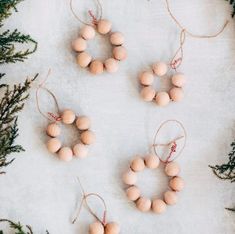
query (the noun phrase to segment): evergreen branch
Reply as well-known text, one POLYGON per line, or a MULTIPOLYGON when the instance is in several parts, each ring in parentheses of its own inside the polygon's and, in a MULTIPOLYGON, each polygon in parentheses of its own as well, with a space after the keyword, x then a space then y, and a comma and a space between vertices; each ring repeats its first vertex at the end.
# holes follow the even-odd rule
POLYGON ((234 17, 235 15, 235 0, 224 0, 229 2, 229 5, 230 3, 233 8, 232 13, 232 17, 234 17))

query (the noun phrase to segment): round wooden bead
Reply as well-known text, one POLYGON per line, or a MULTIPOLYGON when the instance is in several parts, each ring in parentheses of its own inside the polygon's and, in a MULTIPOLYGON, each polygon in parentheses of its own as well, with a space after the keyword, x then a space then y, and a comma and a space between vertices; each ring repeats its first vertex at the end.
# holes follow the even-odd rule
POLYGON ((85 51, 87 47, 87 43, 86 40, 80 37, 80 38, 75 39, 72 43, 72 48, 77 52, 81 52, 85 51))
POLYGON ((158 157, 154 155, 147 155, 144 160, 145 162, 146 167, 150 168, 151 169, 156 169, 159 165, 160 161, 158 157))
POLYGON ((95 61, 92 61, 89 67, 91 73, 95 75, 98 75, 103 73, 104 69, 104 65, 101 61, 97 60, 93 60, 95 61))
POLYGON ((124 172, 123 178, 123 182, 127 185, 134 185, 137 181, 137 177, 136 173, 131 170, 127 171, 125 174, 124 172))
POLYGON ((180 177, 175 177, 171 179, 169 183, 169 185, 174 191, 178 191, 178 192, 182 190, 183 190, 184 186, 184 182, 182 178, 180 177))
POLYGON ((127 57, 127 53, 126 49, 122 46, 118 46, 113 49, 113 54, 114 58, 121 61, 126 59, 127 57))
POLYGON ((173 177, 178 175, 180 172, 180 168, 178 164, 179 163, 174 162, 171 162, 167 163, 167 164, 165 168, 165 173, 169 176, 173 177))
POLYGON ((164 193, 164 199, 166 203, 166 204, 171 205, 173 205, 177 203, 178 198, 176 192, 172 191, 168 191, 164 193))
POLYGON ((88 53, 84 52, 83 52, 79 54, 78 53, 77 59, 77 63, 83 68, 88 67, 88 66, 91 62, 92 58, 88 53))
POLYGON ((60 160, 68 162, 72 160, 73 156, 73 152, 72 152, 71 148, 67 147, 63 147, 59 150, 58 155, 60 159, 60 160))
POLYGON ((118 32, 115 32, 111 34, 110 39, 111 44, 117 46, 122 45, 124 42, 124 37, 122 33, 118 32))
POLYGON ((167 73, 168 69, 168 67, 166 63, 162 62, 159 62, 153 65, 153 70, 156 75, 160 77, 165 75, 167 73))
POLYGON ((139 188, 135 186, 130 186, 132 187, 129 187, 126 191, 127 196, 129 200, 134 201, 135 201, 139 198, 141 194, 139 188))
POLYGON ((53 138, 49 139, 47 143, 47 147, 48 151, 52 153, 56 153, 61 147, 61 145, 62 145, 60 140, 56 138, 53 138))
POLYGON ((95 141, 95 135, 92 131, 88 130, 86 131, 84 131, 83 134, 82 132, 80 137, 82 142, 87 145, 93 144, 95 141))
POLYGON ((138 157, 134 159, 131 164, 131 169, 136 172, 139 172, 144 170, 145 166, 144 160, 140 157, 138 157))
POLYGON ((64 111, 63 111, 62 115, 61 115, 63 123, 66 124, 72 124, 75 120, 76 116, 74 112, 71 110, 66 110, 64 111))
POLYGON ((89 118, 85 116, 79 116, 76 121, 76 125, 79 130, 84 130, 82 131, 89 129, 91 125, 91 122, 89 118))
POLYGON ((89 234, 104 234, 104 228, 103 224, 98 221, 95 222, 89 225, 89 234))
POLYGON ((50 124, 49 124, 47 128, 47 134, 52 137, 56 137, 60 135, 61 131, 61 130, 58 124, 54 123, 50 124))
POLYGON ((73 152, 75 156, 79 158, 83 158, 87 157, 88 153, 88 149, 84 144, 80 143, 81 144, 76 144, 73 148, 73 152))
POLYGON ((172 80, 172 84, 178 87, 182 87, 184 86, 186 82, 186 78, 185 78, 184 74, 180 73, 176 73, 178 74, 173 75, 172 80))
POLYGON ((139 78, 140 79, 140 83, 143 85, 148 86, 152 85, 154 81, 154 78, 153 73, 146 71, 142 73, 139 78))
POLYGON ((83 38, 87 40, 93 39, 95 36, 95 30, 92 26, 86 25, 81 29, 81 32, 80 33, 83 38))
POLYGON ((144 87, 141 91, 141 96, 145 102, 146 101, 149 102, 153 100, 155 96, 156 92, 155 91, 152 87, 144 87))
POLYGON ((99 21, 97 27, 98 32, 101 34, 106 34, 110 32, 111 30, 112 25, 111 22, 105 19, 103 19, 99 21))
POLYGON ((136 205, 137 207, 140 211, 145 212, 149 211, 151 208, 151 200, 147 198, 143 197, 141 197, 137 200, 136 205))
POLYGON ((119 224, 118 224, 114 222, 109 222, 111 223, 106 224, 105 229, 105 234, 119 234, 120 232, 120 228, 119 224))
POLYGON ((155 99, 157 104, 158 105, 160 106, 163 107, 169 104, 170 100, 169 94, 166 92, 161 92, 157 93, 157 94, 155 99))
POLYGON ((152 204, 152 208, 153 212, 157 214, 161 214, 161 213, 165 212, 166 208, 166 204, 163 200, 159 199, 154 199, 156 200, 153 200, 152 204))
POLYGON ((107 72, 111 73, 115 73, 118 69, 118 62, 117 60, 113 58, 111 58, 107 59, 104 63, 105 69, 106 67, 107 72))
POLYGON ((183 92, 182 88, 175 88, 177 87, 173 88, 170 90, 170 96, 173 101, 178 102, 182 100, 184 96, 184 92, 183 92))

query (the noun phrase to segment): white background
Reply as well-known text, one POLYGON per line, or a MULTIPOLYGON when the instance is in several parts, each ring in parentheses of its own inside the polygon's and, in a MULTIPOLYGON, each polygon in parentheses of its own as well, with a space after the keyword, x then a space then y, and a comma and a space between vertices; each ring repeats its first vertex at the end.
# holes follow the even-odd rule
MULTIPOLYGON (((31 91, 31 97, 19 118, 20 135, 17 141, 25 147, 26 152, 15 155, 17 159, 7 170, 7 174, 0 177, 0 217, 16 220, 33 226, 35 233, 45 233, 46 228, 53 234, 87 233, 89 223, 94 219, 83 209, 78 223, 71 225, 70 220, 75 208, 77 199, 82 197, 75 177, 79 176, 87 192, 97 192, 105 198, 109 211, 108 219, 121 223, 122 234, 189 234, 226 234, 235 233, 234 214, 223 209, 234 205, 234 185, 218 180, 207 166, 211 164, 221 163, 227 160, 226 156, 230 149, 229 145, 234 138, 235 90, 234 74, 235 70, 235 26, 233 20, 221 36, 215 39, 203 40, 188 38, 185 45, 185 58, 180 70, 187 75, 187 83, 185 90, 185 98, 181 103, 162 108, 142 101, 139 96, 137 75, 157 60, 169 61, 178 45, 179 30, 167 14, 164 1, 131 0, 113 1, 103 0, 104 17, 113 22, 113 29, 124 33, 126 40, 125 46, 128 50, 128 60, 120 64, 120 70, 114 75, 104 74, 97 77, 78 67, 75 60, 75 55, 71 50, 70 43, 77 35, 82 25, 71 14, 68 0, 28 0, 18 5, 19 12, 10 17, 4 27, 13 29, 17 28, 21 31, 32 35, 39 43, 38 51, 24 63, 11 64, 0 67, 7 73, 6 79, 8 83, 22 82, 25 78, 39 72, 40 76, 31 91), (152 143, 152 137, 162 121, 173 118, 182 121, 188 133, 188 145, 178 161, 182 169, 182 175, 186 183, 186 188, 179 196, 179 203, 174 207, 170 207, 165 214, 158 216, 150 213, 146 214, 140 213, 126 198, 120 177, 135 154, 145 154, 152 143), (57 95, 61 108, 71 108, 76 112, 88 115, 92 121, 92 128, 97 137, 97 141, 90 149, 89 157, 84 160, 74 160, 68 164, 61 162, 48 152, 45 146, 47 138, 45 132, 47 121, 36 111, 35 92, 37 84, 44 78, 50 67, 53 72, 46 85, 57 95)), ((203 34, 213 33, 220 29, 226 18, 230 17, 230 8, 226 2, 221 0, 171 1, 172 9, 183 24, 194 33, 203 34)), ((145 195, 161 194, 166 188, 166 179, 161 171, 144 173, 141 177, 141 189, 145 195)), ((89 51, 95 56, 107 57, 111 50, 106 39, 96 38, 89 46, 89 51)), ((95 8, 92 1, 81 0, 75 5, 78 13, 84 17, 86 9, 95 8)), ((53 102, 44 95, 41 100, 44 110, 53 111, 53 102)), ((70 131, 66 131, 64 136, 72 140, 70 131)))

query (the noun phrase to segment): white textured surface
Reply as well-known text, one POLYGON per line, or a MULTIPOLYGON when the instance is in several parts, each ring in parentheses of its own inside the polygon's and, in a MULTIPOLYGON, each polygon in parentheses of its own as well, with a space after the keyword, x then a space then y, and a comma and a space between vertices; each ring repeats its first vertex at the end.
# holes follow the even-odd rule
MULTIPOLYGON (((138 90, 137 74, 156 60, 168 60, 178 45, 178 31, 166 13, 164 1, 131 0, 113 1, 103 0, 104 16, 112 21, 114 30, 121 30, 125 35, 129 57, 127 61, 122 63, 119 72, 114 75, 105 74, 99 77, 93 77, 87 72, 76 65, 74 56, 70 48, 70 43, 76 36, 81 25, 74 18, 69 9, 68 0, 30 0, 19 4, 19 13, 15 14, 8 20, 6 27, 17 28, 32 35, 39 43, 38 51, 24 63, 11 64, 3 67, 7 74, 8 82, 12 83, 24 80, 26 76, 39 72, 44 77, 49 67, 54 70, 47 84, 57 95, 62 108, 72 108, 91 117, 97 140, 86 160, 74 160, 68 164, 60 162, 47 152, 45 145, 46 138, 44 132, 47 123, 37 112, 35 102, 35 89, 32 89, 32 96, 20 118, 20 136, 17 141, 25 147, 26 152, 18 155, 16 161, 7 170, 7 175, 0 178, 0 217, 19 220, 34 227, 35 233, 43 233, 46 228, 53 234, 87 233, 87 225, 93 220, 86 211, 81 212, 81 221, 71 226, 69 219, 73 213, 77 197, 81 196, 78 185, 75 180, 76 175, 80 176, 87 192, 96 192, 106 198, 110 219, 121 223, 123 234, 189 234, 222 234, 231 234, 235 232, 234 215, 223 209, 234 204, 234 185, 219 181, 212 173, 207 164, 223 163, 229 150, 229 145, 234 136, 235 90, 234 74, 235 38, 234 22, 230 23, 224 34, 216 39, 206 40, 187 39, 185 50, 185 59, 181 69, 187 76, 186 98, 179 104, 173 104, 163 110, 140 100, 138 90), (126 168, 131 158, 138 153, 145 153, 156 129, 161 122, 173 118, 183 121, 188 133, 188 145, 179 160, 182 168, 182 175, 186 182, 186 188, 180 195, 179 203, 160 216, 139 213, 127 200, 123 191, 120 176, 126 168)), ((229 13, 229 8, 226 2, 219 0, 178 0, 171 3, 177 17, 192 31, 198 33, 212 33, 219 29, 229 13)), ((154 182, 157 186, 165 184, 165 178, 154 174, 143 175, 146 191, 154 192, 154 182)), ((92 53, 106 56, 110 48, 104 43, 95 48, 97 42, 90 44, 92 53)), ((80 13, 88 5, 87 0, 79 1, 80 13)), ((42 99, 43 106, 49 110, 52 104, 45 99, 42 99)), ((159 186, 159 191, 164 191, 164 187, 159 186)))

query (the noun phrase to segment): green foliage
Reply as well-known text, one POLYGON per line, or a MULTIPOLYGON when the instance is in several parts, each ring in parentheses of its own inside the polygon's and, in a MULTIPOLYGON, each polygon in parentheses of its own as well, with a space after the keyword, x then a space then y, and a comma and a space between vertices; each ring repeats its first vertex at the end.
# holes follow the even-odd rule
POLYGON ((235 15, 235 0, 225 0, 228 1, 230 3, 233 8, 232 15, 233 18, 235 15))

